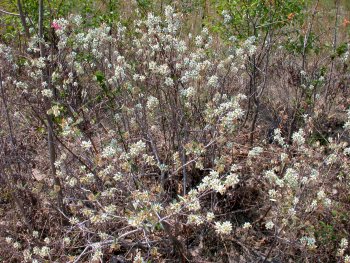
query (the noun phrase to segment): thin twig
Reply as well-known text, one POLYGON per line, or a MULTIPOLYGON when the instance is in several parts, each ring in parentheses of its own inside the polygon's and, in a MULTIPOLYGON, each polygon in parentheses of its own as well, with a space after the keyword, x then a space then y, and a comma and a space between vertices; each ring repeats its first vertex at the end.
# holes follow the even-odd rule
POLYGON ((7 15, 20 16, 20 14, 18 14, 6 11, 2 9, 0 9, 0 13, 3 13, 7 15))

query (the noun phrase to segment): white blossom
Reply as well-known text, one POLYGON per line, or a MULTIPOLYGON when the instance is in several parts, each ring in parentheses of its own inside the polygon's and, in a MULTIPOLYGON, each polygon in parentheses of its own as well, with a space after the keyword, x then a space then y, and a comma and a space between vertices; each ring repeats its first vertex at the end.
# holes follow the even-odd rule
POLYGON ((298 132, 294 132, 292 136, 293 142, 297 144, 299 146, 303 145, 305 142, 304 133, 305 132, 301 129, 300 128, 298 132))
POLYGON ((266 229, 270 230, 274 228, 275 224, 271 221, 268 221, 265 225, 266 229))
POLYGON ((232 224, 228 221, 224 221, 226 222, 215 222, 215 226, 214 227, 217 233, 221 235, 227 235, 231 233, 232 229, 232 224))

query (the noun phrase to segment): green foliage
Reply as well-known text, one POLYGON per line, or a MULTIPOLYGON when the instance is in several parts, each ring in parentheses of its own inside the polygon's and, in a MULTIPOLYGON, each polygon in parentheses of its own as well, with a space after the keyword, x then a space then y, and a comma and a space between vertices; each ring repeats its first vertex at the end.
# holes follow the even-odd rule
POLYGON ((317 142, 319 142, 321 146, 322 144, 323 146, 328 144, 328 142, 325 135, 320 132, 315 132, 311 134, 308 140, 308 144, 312 145, 313 144, 317 142))
POLYGON ((336 53, 339 58, 341 56, 344 55, 348 48, 347 45, 347 43, 343 43, 339 45, 336 49, 336 53))
POLYGON ((316 229, 315 233, 316 239, 320 242, 324 244, 328 244, 328 245, 337 240, 337 235, 335 231, 334 226, 323 221, 320 221, 319 224, 319 229, 316 229))
POLYGON ((305 48, 304 46, 305 36, 300 32, 298 32, 298 36, 294 41, 293 38, 289 38, 285 45, 285 48, 290 52, 296 54, 302 54, 304 51, 304 47, 305 49, 305 53, 307 54, 313 51, 316 55, 317 54, 319 53, 321 48, 318 44, 319 42, 319 37, 314 33, 312 31, 306 39, 305 48))
POLYGON ((100 25, 102 23, 106 23, 110 25, 111 25, 116 21, 118 20, 119 16, 119 0, 115 0, 109 1, 108 2, 105 6, 99 6, 98 2, 91 0, 87 0, 89 1, 81 1, 81 13, 80 13, 83 18, 83 24, 87 27, 92 27, 100 25))
POLYGON ((104 75, 101 71, 97 71, 95 74, 96 79, 102 89, 106 89, 105 81, 105 77, 104 75))
POLYGON ((154 229, 157 231, 161 231, 165 229, 164 228, 162 224, 158 222, 154 225, 154 229))
POLYGON ((1 24, 5 25, 3 29, 1 29, 0 34, 0 39, 6 43, 10 43, 12 40, 16 39, 17 35, 21 32, 21 26, 20 21, 16 16, 16 18, 9 16, 2 16, 4 17, 0 17, 0 24, 1 24))
POLYGON ((95 74, 96 81, 97 81, 99 85, 103 92, 102 95, 100 92, 97 96, 96 99, 97 101, 101 101, 104 95, 107 95, 108 98, 109 92, 106 85, 105 78, 104 74, 100 71, 97 71, 95 74))
POLYGON ((1 187, 0 194, 0 203, 9 203, 13 198, 13 193, 11 193, 11 192, 7 187, 3 187, 2 189, 1 187))
POLYGON ((221 0, 217 5, 218 15, 222 15, 224 11, 228 13, 226 14, 232 18, 227 20, 226 23, 222 23, 217 25, 216 29, 228 37, 233 35, 241 39, 245 39, 251 36, 257 36, 261 33, 274 29, 274 30, 279 29, 293 22, 294 20, 299 21, 302 17, 302 11, 305 4, 303 0, 286 0, 288 1, 281 0, 271 1, 251 0, 237 1, 221 0))
POLYGON ((153 2, 154 1, 148 0, 136 0, 138 8, 139 8, 144 12, 146 12, 151 9, 153 2))

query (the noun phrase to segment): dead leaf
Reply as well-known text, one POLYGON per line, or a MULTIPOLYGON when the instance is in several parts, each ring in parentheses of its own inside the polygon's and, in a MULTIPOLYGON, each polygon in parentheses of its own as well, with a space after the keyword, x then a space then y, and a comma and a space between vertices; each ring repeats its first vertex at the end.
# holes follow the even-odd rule
POLYGON ((41 172, 40 170, 36 169, 32 169, 32 174, 34 178, 38 181, 41 181, 47 177, 47 175, 46 174, 41 172))

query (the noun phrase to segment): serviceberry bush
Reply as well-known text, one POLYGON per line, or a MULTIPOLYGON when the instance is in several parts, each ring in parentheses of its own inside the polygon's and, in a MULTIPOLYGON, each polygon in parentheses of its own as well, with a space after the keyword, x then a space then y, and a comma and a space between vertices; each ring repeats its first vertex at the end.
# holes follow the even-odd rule
MULTIPOLYGON (((101 22, 88 28, 84 17, 74 14, 52 20, 45 32, 42 24, 31 24, 25 50, 0 42, 0 67, 1 110, 0 153, 1 197, 6 205, 1 213, 0 258, 10 262, 162 262, 166 260, 184 262, 318 262, 350 262, 348 242, 350 150, 349 146, 350 112, 346 92, 338 94, 341 86, 329 91, 331 77, 340 74, 345 86, 348 60, 348 50, 333 58, 340 65, 328 64, 330 71, 308 62, 305 58, 302 70, 295 75, 296 65, 281 64, 281 56, 290 56, 290 49, 276 46, 271 32, 265 33, 270 42, 259 45, 260 35, 243 35, 222 38, 203 25, 197 35, 185 29, 188 18, 170 6, 165 6, 162 13, 134 11, 132 22, 126 23, 121 19, 112 23, 101 22), (281 83, 290 83, 285 92, 291 94, 286 105, 278 101, 281 88, 270 98, 276 85, 271 82, 280 76, 281 83), (339 112, 338 122, 325 133, 319 126, 330 121, 331 112, 339 112), (272 71, 279 66, 287 72, 284 77, 272 71), (270 61, 255 63, 259 56, 271 56, 270 61), (269 116, 274 116, 273 125, 269 124, 269 116), (268 139, 263 131, 270 128, 268 139), (333 106, 325 107, 330 99, 333 106)), ((234 10, 222 12, 222 23, 228 27, 234 10)), ((278 13, 278 19, 284 18, 286 10, 278 13)), ((264 5, 264 20, 270 14, 264 5)), ((281 27, 294 17, 289 14, 281 27)))

